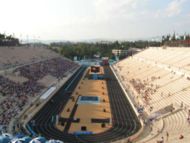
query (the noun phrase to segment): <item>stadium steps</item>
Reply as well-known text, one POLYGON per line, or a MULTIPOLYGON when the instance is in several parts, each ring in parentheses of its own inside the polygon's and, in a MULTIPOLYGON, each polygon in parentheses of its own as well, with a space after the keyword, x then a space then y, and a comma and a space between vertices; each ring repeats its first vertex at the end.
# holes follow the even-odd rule
POLYGON ((147 129, 148 130, 144 130, 145 134, 144 132, 141 136, 140 135, 137 141, 135 142, 138 143, 146 143, 151 140, 158 136, 159 134, 158 130, 161 131, 162 131, 164 127, 164 123, 161 117, 160 119, 156 120, 153 122, 153 126, 151 125, 149 126, 152 126, 147 129))
POLYGON ((155 142, 161 139, 162 135, 163 136, 166 142, 169 143, 183 143, 190 139, 189 132, 190 134, 190 127, 188 122, 187 124, 187 113, 183 110, 179 110, 177 113, 177 111, 171 114, 164 117, 163 118, 164 123, 164 127, 162 131, 154 138, 148 141, 147 143, 150 143, 155 142), (184 139, 180 140, 179 137, 181 134, 184 135, 184 139), (169 132, 169 136, 168 141, 166 138, 166 132, 169 132))

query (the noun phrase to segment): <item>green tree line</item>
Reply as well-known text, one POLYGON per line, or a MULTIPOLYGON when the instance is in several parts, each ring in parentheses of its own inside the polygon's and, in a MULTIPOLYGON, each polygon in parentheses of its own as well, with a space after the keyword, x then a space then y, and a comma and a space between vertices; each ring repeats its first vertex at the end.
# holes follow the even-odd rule
POLYGON ((65 43, 51 43, 50 48, 57 52, 58 52, 68 58, 73 59, 74 56, 76 56, 80 59, 81 58, 92 58, 95 56, 93 55, 98 55, 101 57, 110 57, 110 59, 113 55, 112 54, 112 50, 114 49, 118 49, 127 50, 130 48, 137 48, 141 49, 145 48, 149 46, 160 46, 161 42, 151 41, 137 41, 133 42, 129 41, 121 42, 116 41, 114 42, 105 42, 89 43, 85 43, 81 42, 77 43, 69 43, 71 42, 65 43), (55 47, 59 47, 60 48, 55 48, 55 47))

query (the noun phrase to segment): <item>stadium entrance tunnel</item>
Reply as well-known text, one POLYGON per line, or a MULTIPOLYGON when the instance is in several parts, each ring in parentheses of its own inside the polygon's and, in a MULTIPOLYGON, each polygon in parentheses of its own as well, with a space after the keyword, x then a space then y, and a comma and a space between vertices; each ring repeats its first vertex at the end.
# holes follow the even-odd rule
MULTIPOLYGON (((126 96, 109 66, 104 67, 105 76, 110 78, 106 80, 107 84, 108 94, 109 98, 112 117, 111 121, 112 123, 112 127, 104 132, 93 134, 93 132, 86 131, 82 132, 75 132, 73 135, 65 131, 61 131, 57 129, 55 125, 56 117, 60 112, 66 105, 71 96, 68 92, 72 92, 75 88, 82 77, 87 67, 82 66, 62 87, 42 109, 28 122, 27 127, 29 132, 33 135, 41 135, 49 139, 55 139, 70 143, 89 143, 109 142, 118 140, 123 139, 129 137, 138 132, 141 127, 141 125, 137 117, 126 96)), ((100 122, 96 119, 93 119, 93 122, 100 122)), ((104 127, 103 123, 101 127, 104 127)), ((61 120, 66 120, 65 118, 61 120)), ((108 121, 106 119, 105 123, 108 121)))

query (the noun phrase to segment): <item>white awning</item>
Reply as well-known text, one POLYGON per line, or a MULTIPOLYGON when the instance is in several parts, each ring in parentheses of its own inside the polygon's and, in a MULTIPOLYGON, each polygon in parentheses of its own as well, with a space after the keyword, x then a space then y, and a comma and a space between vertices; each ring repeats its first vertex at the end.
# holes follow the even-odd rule
POLYGON ((54 86, 50 88, 40 97, 40 99, 45 100, 46 99, 55 91, 56 87, 54 86))

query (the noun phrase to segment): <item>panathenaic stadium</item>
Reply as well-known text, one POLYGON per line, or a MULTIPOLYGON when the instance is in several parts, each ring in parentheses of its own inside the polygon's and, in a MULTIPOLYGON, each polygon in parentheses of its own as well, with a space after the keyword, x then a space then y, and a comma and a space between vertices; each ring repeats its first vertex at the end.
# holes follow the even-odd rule
POLYGON ((0 143, 100 143, 190 143, 190 48, 180 47, 149 47, 135 54, 115 63, 108 65, 85 65, 74 62, 52 51, 45 47, 25 46, 17 47, 0 47, 0 143))

